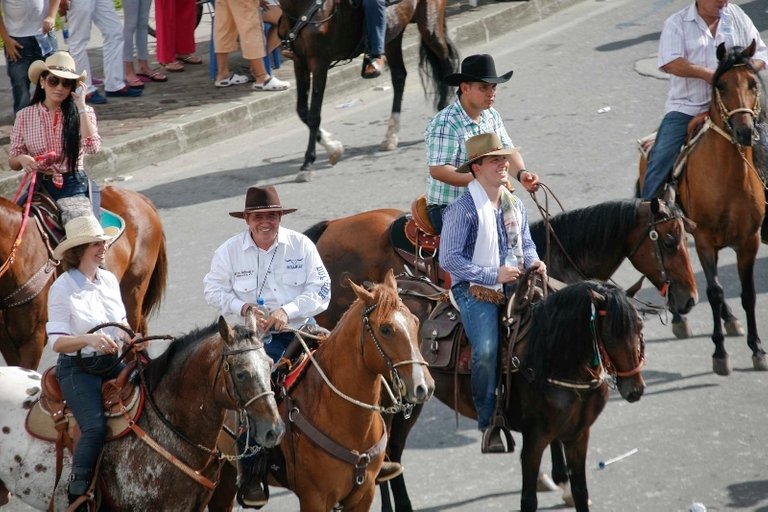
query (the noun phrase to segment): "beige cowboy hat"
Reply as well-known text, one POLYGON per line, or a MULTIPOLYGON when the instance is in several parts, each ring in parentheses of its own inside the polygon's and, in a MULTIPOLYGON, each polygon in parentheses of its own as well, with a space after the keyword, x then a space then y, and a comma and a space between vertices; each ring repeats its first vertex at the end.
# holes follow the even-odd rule
POLYGON ((230 212, 229 215, 238 218, 244 218, 245 213, 270 212, 279 212, 283 214, 288 214, 297 211, 295 208, 285 208, 281 206, 280 199, 274 186, 260 187, 253 186, 248 188, 246 196, 244 209, 241 211, 230 212))
POLYGON ((37 84, 41 74, 46 71, 61 78, 79 81, 84 81, 88 74, 85 70, 78 74, 75 72, 76 67, 75 62, 71 55, 66 51, 56 51, 44 60, 37 60, 30 65, 28 72, 28 77, 33 84, 37 84))
POLYGON ((65 252, 70 249, 77 246, 94 242, 104 241, 108 243, 112 242, 118 233, 116 228, 112 227, 107 228, 106 233, 97 219, 92 215, 85 215, 87 216, 75 217, 65 224, 65 237, 59 245, 54 249, 53 254, 54 258, 61 260, 65 252))
POLYGON ((510 155, 518 152, 518 148, 504 148, 497 134, 495 133, 485 133, 468 138, 465 143, 466 151, 469 156, 467 162, 456 170, 456 172, 465 173, 471 172, 471 164, 482 157, 492 155, 510 155))

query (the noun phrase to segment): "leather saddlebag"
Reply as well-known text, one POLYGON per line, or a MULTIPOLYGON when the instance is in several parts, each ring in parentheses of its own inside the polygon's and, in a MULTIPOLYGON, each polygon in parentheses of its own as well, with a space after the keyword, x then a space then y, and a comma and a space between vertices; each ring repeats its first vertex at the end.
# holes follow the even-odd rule
POLYGON ((456 354, 464 335, 464 331, 459 313, 450 302, 440 302, 422 324, 420 330, 420 348, 422 355, 431 367, 438 369, 452 369, 456 361, 456 354))

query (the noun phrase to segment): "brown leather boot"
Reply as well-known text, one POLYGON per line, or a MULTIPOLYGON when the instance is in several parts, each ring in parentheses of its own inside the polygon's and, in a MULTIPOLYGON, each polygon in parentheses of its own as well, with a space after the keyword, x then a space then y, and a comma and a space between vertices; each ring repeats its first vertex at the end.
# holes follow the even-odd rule
POLYGON ((381 483, 392 479, 400 475, 404 472, 404 467, 400 463, 389 461, 384 461, 376 477, 376 484, 381 483))
POLYGON ((384 59, 380 56, 376 57, 372 57, 366 56, 364 59, 362 72, 361 73, 362 78, 367 79, 377 78, 381 73, 384 67, 384 59))

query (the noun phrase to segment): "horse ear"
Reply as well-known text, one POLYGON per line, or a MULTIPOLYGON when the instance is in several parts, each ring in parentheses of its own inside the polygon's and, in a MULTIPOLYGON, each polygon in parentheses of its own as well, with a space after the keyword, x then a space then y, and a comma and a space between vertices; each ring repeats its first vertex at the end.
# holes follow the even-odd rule
POLYGON ((718 61, 722 61, 726 55, 727 51, 726 50, 725 43, 720 43, 717 48, 716 50, 716 54, 718 61))
POLYGON ((259 331, 258 327, 258 323, 256 321, 256 317, 254 313, 252 308, 248 308, 246 312, 245 321, 246 319, 245 325, 248 329, 255 332, 259 331))
POLYGON ((694 232, 697 227, 697 226, 696 222, 687 217, 683 216, 682 219, 685 231, 690 234, 694 232))
POLYGON ((674 205, 676 201, 676 186, 668 186, 665 191, 662 198, 668 205, 674 205))
POLYGON ((390 268, 387 272, 384 280, 384 284, 396 290, 397 288, 397 282, 392 268, 390 268))
POLYGON ((627 289, 625 293, 627 297, 633 298, 640 289, 645 278, 645 276, 641 276, 639 280, 633 285, 631 287, 627 289))
POLYGON ((232 337, 231 329, 223 316, 220 316, 218 320, 218 327, 220 336, 224 340, 226 344, 230 344, 232 337))
POLYGON ((751 43, 743 52, 742 50, 741 56, 747 58, 752 58, 754 55, 756 48, 756 43, 755 39, 752 39, 751 43))
POLYGON ((374 297, 373 293, 360 286, 356 284, 351 280, 347 280, 350 286, 357 297, 368 305, 374 304, 374 297))
POLYGON ((604 295, 591 288, 588 288, 588 292, 593 302, 603 302, 606 300, 604 295))

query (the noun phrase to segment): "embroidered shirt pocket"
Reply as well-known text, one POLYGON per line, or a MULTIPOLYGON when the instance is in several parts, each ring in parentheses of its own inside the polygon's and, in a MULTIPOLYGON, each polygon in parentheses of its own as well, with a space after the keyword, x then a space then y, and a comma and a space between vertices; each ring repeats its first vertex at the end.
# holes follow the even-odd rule
POLYGON ((239 295, 245 295, 257 292, 258 279, 251 277, 245 277, 243 278, 235 278, 233 284, 233 288, 235 292, 239 295))

